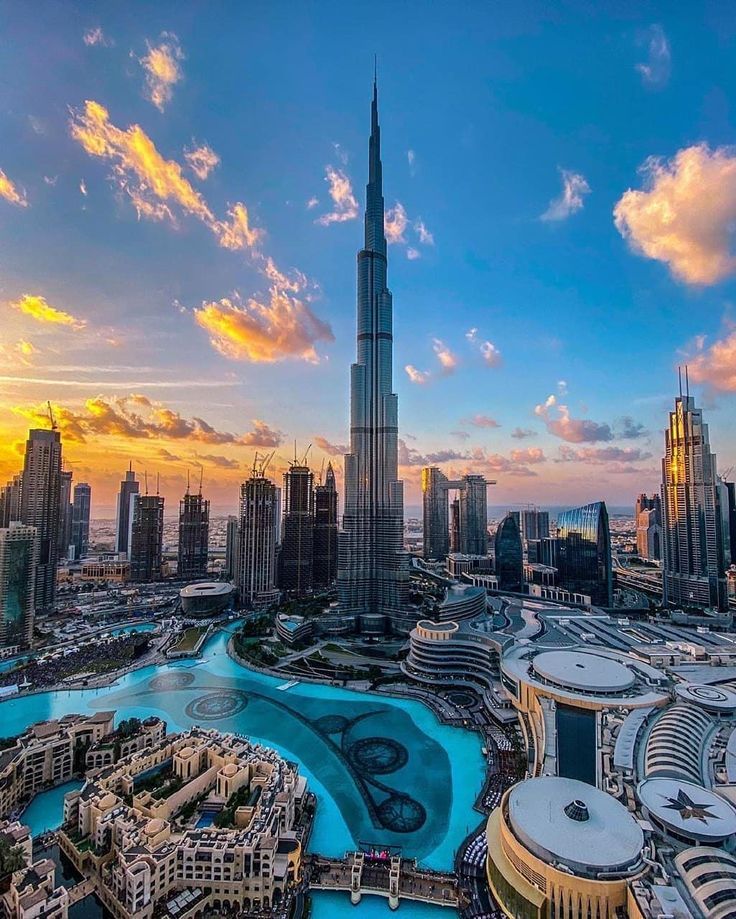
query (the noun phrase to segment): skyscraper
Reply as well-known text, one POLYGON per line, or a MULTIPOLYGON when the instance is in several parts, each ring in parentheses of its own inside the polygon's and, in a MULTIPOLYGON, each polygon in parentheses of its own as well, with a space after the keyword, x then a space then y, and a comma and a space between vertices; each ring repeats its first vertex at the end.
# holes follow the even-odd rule
POLYGON ((563 512, 558 516, 558 565, 560 586, 571 592, 589 596, 594 605, 611 607, 613 602, 613 587, 611 545, 607 508, 604 502, 597 502, 563 512))
POLYGON ((521 511, 520 516, 520 526, 522 539, 526 542, 533 540, 539 540, 549 537, 550 533, 549 528, 549 512, 540 510, 537 508, 526 508, 521 511))
POLYGON ((130 576, 132 581, 137 582, 157 581, 162 577, 163 546, 164 498, 158 495, 143 495, 134 493, 131 510, 130 561, 130 576))
POLYGON ((315 587, 326 587, 332 585, 337 575, 338 494, 332 464, 328 463, 324 483, 316 486, 315 493, 314 543, 313 558, 313 582, 315 587))
POLYGON ((8 527, 0 528, 0 647, 28 646, 32 641, 35 609, 35 580, 38 561, 39 542, 36 528, 13 521, 8 527))
POLYGON ((466 554, 475 555, 486 555, 488 551, 487 490, 489 483, 482 475, 473 474, 464 476, 462 481, 463 485, 459 495, 460 501, 460 551, 466 554))
POLYGON ((514 514, 507 514, 501 522, 496 532, 494 541, 495 559, 495 572, 498 578, 499 589, 518 592, 522 590, 523 574, 523 549, 521 535, 517 519, 514 514))
POLYGON ((131 463, 129 469, 125 474, 125 478, 121 483, 117 501, 116 522, 116 539, 115 552, 128 555, 129 549, 131 518, 131 504, 133 496, 139 494, 140 484, 136 479, 131 463))
POLYGON ((714 607, 725 611, 727 603, 723 539, 719 498, 716 456, 710 449, 708 425, 703 422, 702 411, 696 407, 694 397, 680 392, 673 411, 669 413, 669 426, 665 432, 665 455, 662 462, 662 500, 664 549, 663 582, 665 603, 672 606, 714 607))
POLYGON ((459 497, 455 496, 450 504, 450 538, 449 540, 451 553, 456 553, 460 551, 460 504, 459 497))
POLYGON ((240 593, 241 602, 247 606, 262 607, 267 606, 278 600, 278 591, 275 586, 276 564, 276 539, 280 504, 277 486, 264 475, 269 458, 260 460, 257 454, 251 476, 241 487, 238 554, 235 581, 240 593))
POLYGON ((200 578, 206 576, 208 565, 210 501, 203 498, 200 482, 199 493, 192 494, 187 486, 187 491, 179 505, 179 519, 178 562, 177 573, 180 578, 200 578))
POLYGON ((0 527, 8 527, 11 522, 20 522, 21 508, 22 474, 17 474, 0 489, 0 527))
POLYGON ((366 616, 374 629, 382 616, 388 625, 405 616, 409 595, 409 555, 403 548, 403 483, 398 480, 398 398, 392 391, 392 298, 386 282, 387 264, 377 91, 374 80, 369 149, 369 180, 367 185, 363 248, 357 257, 357 360, 351 367, 350 452, 345 458, 345 501, 342 530, 338 539, 338 594, 342 612, 356 615, 360 624, 366 616))
POLYGON ((443 560, 450 550, 450 538, 448 512, 448 490, 457 484, 450 482, 443 472, 436 466, 422 468, 423 530, 423 555, 426 560, 443 560))
POLYGON ((651 497, 645 494, 640 494, 637 498, 635 509, 635 514, 637 545, 637 553, 643 560, 658 561, 662 559, 662 533, 661 500, 659 495, 653 493, 651 497))
POLYGON ((73 515, 72 492, 72 485, 73 471, 62 469, 60 481, 60 505, 59 518, 58 555, 60 560, 68 558, 72 541, 72 523, 73 515))
POLYGON ((31 429, 26 444, 21 495, 21 521, 25 524, 36 528, 39 546, 35 585, 35 602, 37 611, 52 612, 54 605, 58 556, 62 458, 61 438, 57 430, 31 429))
POLYGON ((279 571, 279 587, 289 593, 299 596, 311 590, 314 542, 314 507, 313 474, 306 464, 295 459, 284 476, 284 511, 281 523, 281 546, 278 565, 279 571))
POLYGON ((482 476, 469 474, 452 481, 436 466, 422 468, 423 526, 423 554, 426 559, 444 559, 450 550, 467 554, 482 555, 487 554, 487 488, 491 483, 482 476), (448 503, 450 490, 458 490, 458 496, 453 502, 453 540, 451 536, 448 503))
POLYGON ((89 547, 89 537, 91 502, 91 486, 86 483, 78 483, 74 488, 72 514, 72 544, 74 548, 74 559, 80 559, 87 554, 89 547))
POLYGON ((225 573, 227 578, 234 580, 237 572, 237 567, 239 536, 239 518, 233 514, 227 517, 226 534, 225 573))

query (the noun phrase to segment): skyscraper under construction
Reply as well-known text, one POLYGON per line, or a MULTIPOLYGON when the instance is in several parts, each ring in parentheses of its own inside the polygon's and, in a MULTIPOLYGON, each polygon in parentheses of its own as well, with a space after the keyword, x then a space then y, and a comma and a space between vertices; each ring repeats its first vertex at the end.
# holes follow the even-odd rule
POLYGON ((337 575, 338 495, 334 471, 331 463, 328 463, 325 475, 325 481, 316 486, 315 491, 314 539, 313 556, 313 583, 315 588, 323 588, 332 585, 337 575))

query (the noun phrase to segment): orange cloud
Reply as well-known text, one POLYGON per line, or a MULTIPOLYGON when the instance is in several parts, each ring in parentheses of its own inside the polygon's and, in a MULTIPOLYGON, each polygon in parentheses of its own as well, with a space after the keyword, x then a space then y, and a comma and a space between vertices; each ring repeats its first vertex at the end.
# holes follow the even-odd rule
POLYGON ((128 195, 139 215, 153 220, 167 220, 176 226, 178 209, 202 221, 213 233, 222 247, 233 250, 253 248, 261 236, 263 231, 251 227, 246 206, 239 202, 231 206, 228 212, 229 220, 218 220, 204 198, 183 174, 182 166, 174 160, 166 160, 139 125, 132 125, 126 130, 118 129, 110 120, 108 109, 96 102, 87 100, 83 111, 73 113, 70 128, 72 137, 79 142, 88 154, 111 161, 113 165, 113 177, 121 191, 128 195))
POLYGON ((25 192, 17 187, 1 168, 0 170, 0 196, 10 203, 22 207, 27 207, 28 203, 25 192))
POLYGON ((19 299, 8 303, 11 307, 41 323, 71 326, 77 329, 83 328, 87 323, 62 310, 57 309, 49 304, 43 296, 25 294, 19 299))
POLYGON ((324 437, 315 435, 314 440, 315 445, 329 455, 334 456, 344 455, 349 453, 349 446, 342 444, 336 444, 331 442, 324 437))
POLYGON ((646 186, 644 190, 628 190, 613 208, 615 225, 634 251, 649 258, 664 262, 676 278, 690 284, 710 286, 736 273, 736 258, 731 250, 731 236, 736 214, 736 155, 727 148, 710 149, 706 142, 679 150, 671 161, 652 157, 645 162, 641 169, 646 186))
POLYGON ((703 348, 688 362, 690 378, 695 382, 706 384, 723 391, 736 391, 736 329, 724 338, 715 342, 709 348, 703 348))
POLYGON ((162 41, 158 45, 154 46, 147 42, 148 54, 139 61, 146 72, 147 98, 163 113, 166 104, 171 101, 174 86, 181 80, 183 75, 179 62, 185 58, 175 34, 163 32, 161 36, 162 41))
POLYGON ((349 177, 341 170, 329 165, 325 167, 325 179, 329 187, 329 193, 334 205, 333 211, 319 217, 315 222, 324 226, 337 222, 342 222, 354 219, 358 216, 359 210, 358 203, 355 197, 349 177))
POLYGON ((220 157, 208 146, 205 144, 185 151, 185 158, 191 169, 200 180, 204 181, 220 162, 220 157))
MULTIPOLYGON (((186 418, 165 405, 140 394, 134 394, 120 398, 107 398, 100 396, 86 400, 83 411, 75 411, 61 405, 54 406, 54 416, 65 440, 83 443, 91 436, 108 436, 132 439, 183 440, 209 444, 228 444, 240 446, 279 446, 284 436, 260 419, 253 419, 253 429, 241 435, 218 431, 201 417, 186 418)), ((15 407, 12 411, 35 424, 44 425, 48 419, 48 412, 45 405, 25 407, 15 407)))
POLYGON ((263 303, 251 297, 245 304, 225 298, 215 302, 210 302, 195 310, 195 318, 198 324, 209 333, 212 345, 225 356, 232 359, 271 363, 288 358, 296 358, 315 363, 319 361, 315 346, 318 341, 334 341, 334 336, 329 325, 316 317, 307 304, 289 295, 277 286, 272 286, 268 301, 263 303))

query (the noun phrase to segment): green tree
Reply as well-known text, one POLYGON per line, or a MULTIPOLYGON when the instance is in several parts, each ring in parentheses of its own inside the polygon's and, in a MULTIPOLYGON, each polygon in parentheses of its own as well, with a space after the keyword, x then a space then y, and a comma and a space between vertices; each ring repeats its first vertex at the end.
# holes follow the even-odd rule
POLYGON ((4 880, 14 872, 24 867, 26 863, 26 859, 24 849, 19 846, 13 846, 6 837, 0 836, 0 880, 4 880))

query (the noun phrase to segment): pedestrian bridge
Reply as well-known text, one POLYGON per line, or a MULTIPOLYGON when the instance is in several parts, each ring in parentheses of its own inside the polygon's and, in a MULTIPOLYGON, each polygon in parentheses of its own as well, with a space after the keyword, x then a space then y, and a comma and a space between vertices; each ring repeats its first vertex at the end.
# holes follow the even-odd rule
POLYGON ((316 854, 308 856, 305 861, 305 870, 310 889, 344 891, 350 894, 351 903, 359 904, 363 894, 379 895, 388 898, 390 909, 397 909, 403 899, 457 908, 461 905, 456 875, 437 872, 417 867, 416 860, 404 858, 396 854, 372 854, 364 852, 348 852, 343 859, 331 859, 316 854))

